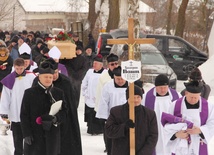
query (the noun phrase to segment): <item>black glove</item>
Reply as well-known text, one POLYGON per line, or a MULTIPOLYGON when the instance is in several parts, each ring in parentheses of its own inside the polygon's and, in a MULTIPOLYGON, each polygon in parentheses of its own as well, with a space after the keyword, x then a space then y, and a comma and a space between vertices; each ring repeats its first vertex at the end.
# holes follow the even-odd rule
POLYGON ((54 117, 51 115, 45 114, 47 115, 42 115, 41 117, 42 121, 52 121, 54 117))
POLYGON ((29 145, 32 145, 33 139, 33 137, 31 136, 26 137, 24 138, 24 142, 29 145))
POLYGON ((1 118, 4 119, 8 119, 8 115, 6 114, 0 114, 1 118))
POLYGON ((126 128, 134 128, 135 127, 135 123, 130 119, 128 120, 127 120, 125 124, 126 128))
POLYGON ((56 116, 48 115, 43 115, 41 116, 42 122, 42 126, 44 130, 49 131, 52 125, 53 124, 57 122, 57 117, 56 116))

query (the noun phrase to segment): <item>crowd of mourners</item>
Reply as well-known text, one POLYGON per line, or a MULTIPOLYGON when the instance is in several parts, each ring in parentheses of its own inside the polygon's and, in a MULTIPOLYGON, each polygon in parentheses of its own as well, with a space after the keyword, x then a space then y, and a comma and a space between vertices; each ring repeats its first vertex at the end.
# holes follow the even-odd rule
POLYGON ((78 110, 80 95, 84 97, 85 106, 84 113, 84 118, 87 128, 87 133, 93 136, 103 134, 103 138, 105 146, 104 151, 109 155, 129 155, 130 153, 130 135, 130 130, 135 128, 135 146, 134 150, 136 155, 208 155, 207 145, 213 136, 214 120, 214 104, 208 102, 210 87, 203 80, 200 70, 197 68, 193 69, 189 76, 188 80, 184 82, 185 90, 179 92, 169 87, 169 76, 162 74, 156 76, 154 85, 149 91, 144 91, 144 82, 140 80, 134 81, 134 95, 131 99, 129 87, 130 83, 121 77, 122 70, 120 63, 121 59, 118 55, 111 53, 106 57, 107 65, 105 68, 103 56, 95 54, 95 42, 91 34, 88 35, 88 42, 85 47, 77 34, 72 34, 73 41, 76 45, 75 54, 77 55, 71 59, 60 59, 61 52, 59 48, 55 46, 49 49, 47 41, 51 39, 48 35, 44 35, 39 32, 27 32, 26 30, 16 33, 4 32, 0 30, 0 110, 1 119, 10 121, 13 138, 14 148, 14 155, 82 155, 82 150, 81 137, 78 116, 78 110), (135 117, 133 121, 129 116, 130 104, 134 104, 134 111, 135 117))

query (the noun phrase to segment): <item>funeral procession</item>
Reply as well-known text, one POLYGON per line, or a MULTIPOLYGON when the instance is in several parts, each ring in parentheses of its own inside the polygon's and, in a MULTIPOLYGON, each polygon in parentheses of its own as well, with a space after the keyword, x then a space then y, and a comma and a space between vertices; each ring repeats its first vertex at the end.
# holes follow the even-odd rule
POLYGON ((213 69, 214 63, 214 0, 35 0, 0 0, 0 155, 214 155, 214 73, 213 69))

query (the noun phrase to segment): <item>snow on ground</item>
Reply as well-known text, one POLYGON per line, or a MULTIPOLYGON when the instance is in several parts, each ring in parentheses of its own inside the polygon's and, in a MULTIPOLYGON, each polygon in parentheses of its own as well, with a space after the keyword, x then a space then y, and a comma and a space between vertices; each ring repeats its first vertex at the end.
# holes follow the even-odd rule
MULTIPOLYGON (((88 134, 87 133, 87 127, 85 122, 84 121, 84 101, 82 97, 81 96, 80 104, 78 110, 79 119, 81 134, 82 139, 83 155, 103 155, 107 153, 104 153, 104 146, 103 137, 102 135, 92 136, 88 134)), ((13 142, 12 138, 11 131, 7 131, 8 135, 6 136, 4 136, 0 135, 0 155, 13 155, 13 142)), ((209 155, 214 155, 214 148, 210 147, 213 146, 214 146, 214 137, 213 139, 209 145, 209 155)), ((178 81, 177 86, 177 90, 180 92, 184 87, 183 82, 185 81, 178 81)), ((145 90, 150 89, 148 88, 154 86, 152 85, 147 84, 145 90)), ((214 96, 212 96, 208 99, 214 102, 214 96)))

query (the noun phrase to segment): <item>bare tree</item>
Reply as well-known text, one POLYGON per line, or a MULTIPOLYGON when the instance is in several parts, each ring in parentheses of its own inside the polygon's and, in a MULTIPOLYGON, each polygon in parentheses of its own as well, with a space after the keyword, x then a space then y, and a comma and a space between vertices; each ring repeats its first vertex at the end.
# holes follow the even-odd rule
POLYGON ((167 8, 168 12, 167 15, 168 13, 167 17, 167 21, 166 26, 167 26, 166 29, 166 33, 168 34, 172 34, 170 33, 171 27, 171 16, 172 12, 173 0, 167 0, 167 8))
MULTIPOLYGON (((96 21, 100 13, 100 11, 96 11, 98 12, 94 11, 97 10, 95 8, 96 0, 89 0, 89 8, 88 19, 90 26, 90 32, 88 33, 92 33, 94 29, 96 21)), ((104 0, 101 0, 101 2, 100 6, 101 6, 104 0)))
POLYGON ((109 0, 109 16, 107 24, 106 30, 108 33, 111 29, 115 29, 118 28, 119 23, 120 19, 119 3, 119 0, 109 0))
POLYGON ((185 14, 186 10, 189 0, 182 0, 182 2, 179 9, 178 14, 177 26, 176 27, 175 35, 182 37, 183 37, 184 30, 185 26, 185 21, 186 23, 185 18, 185 14))

